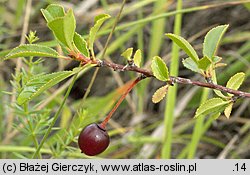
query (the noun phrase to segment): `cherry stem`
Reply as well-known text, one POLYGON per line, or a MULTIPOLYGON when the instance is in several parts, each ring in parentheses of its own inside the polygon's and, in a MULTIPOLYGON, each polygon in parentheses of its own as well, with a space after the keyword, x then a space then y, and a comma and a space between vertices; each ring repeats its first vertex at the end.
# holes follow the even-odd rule
POLYGON ((125 93, 120 97, 116 104, 106 117, 102 123, 100 125, 101 128, 105 129, 106 125, 112 116, 113 114, 119 106, 126 96, 133 88, 139 81, 143 79, 143 77, 141 76, 137 78, 129 85, 129 86, 125 93))

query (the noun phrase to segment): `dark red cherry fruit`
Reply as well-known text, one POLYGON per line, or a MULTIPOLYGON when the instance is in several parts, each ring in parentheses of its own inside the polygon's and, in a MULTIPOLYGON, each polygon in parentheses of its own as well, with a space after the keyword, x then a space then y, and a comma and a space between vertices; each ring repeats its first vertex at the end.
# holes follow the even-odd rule
POLYGON ((109 136, 106 130, 99 125, 95 123, 94 123, 85 127, 81 132, 78 139, 78 144, 82 152, 86 154, 86 155, 93 156, 99 154, 105 150, 108 146, 110 141, 109 136))

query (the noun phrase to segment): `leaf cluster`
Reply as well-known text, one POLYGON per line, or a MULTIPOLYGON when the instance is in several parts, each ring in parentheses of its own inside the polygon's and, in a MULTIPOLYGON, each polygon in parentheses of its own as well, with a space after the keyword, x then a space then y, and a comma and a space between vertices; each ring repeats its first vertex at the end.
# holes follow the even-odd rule
MULTIPOLYGON (((222 37, 227 29, 229 25, 221 25, 211 29, 206 35, 203 44, 203 56, 200 58, 194 49, 189 42, 182 37, 171 33, 167 33, 166 36, 172 40, 176 44, 189 56, 182 61, 183 65, 188 69, 194 72, 201 74, 208 83, 213 83, 217 84, 216 72, 216 68, 226 65, 221 62, 222 58, 217 55, 218 48, 222 37)), ((224 109, 224 113, 227 118, 231 117, 230 116, 234 101, 233 95, 228 93, 224 95, 221 91, 214 90, 215 94, 220 98, 213 98, 208 100, 202 104, 197 110, 195 114, 196 118, 201 116, 210 114, 215 113, 221 113, 224 109)), ((159 80, 168 83, 169 79, 169 73, 167 68, 165 64, 161 58, 157 56, 153 58, 151 66, 152 71, 154 76, 159 80)), ((244 81, 245 74, 242 72, 240 72, 231 77, 227 83, 226 87, 232 89, 237 90, 244 81)), ((154 94, 152 98, 152 102, 156 103, 160 102, 166 94, 168 88, 168 84, 159 88, 154 94)))

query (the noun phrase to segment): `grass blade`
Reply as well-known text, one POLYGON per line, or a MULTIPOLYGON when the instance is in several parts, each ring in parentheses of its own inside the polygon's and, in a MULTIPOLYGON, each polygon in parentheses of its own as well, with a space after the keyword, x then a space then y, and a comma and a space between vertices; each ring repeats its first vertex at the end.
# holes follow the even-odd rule
MULTIPOLYGON (((177 86, 176 85, 172 87, 169 87, 168 93, 168 97, 166 103, 164 117, 164 137, 163 144, 161 152, 161 157, 166 159, 171 158, 172 142, 172 131, 174 120, 174 109, 175 107, 177 86)), ((176 76, 178 75, 179 61, 179 47, 175 44, 173 44, 172 49, 172 56, 171 60, 172 60, 170 67, 170 75, 172 76, 176 76)), ((180 35, 181 31, 181 28, 182 14, 178 14, 175 18, 174 34, 179 35, 180 35)), ((177 5, 177 10, 181 10, 182 8, 182 0, 178 0, 177 5)))

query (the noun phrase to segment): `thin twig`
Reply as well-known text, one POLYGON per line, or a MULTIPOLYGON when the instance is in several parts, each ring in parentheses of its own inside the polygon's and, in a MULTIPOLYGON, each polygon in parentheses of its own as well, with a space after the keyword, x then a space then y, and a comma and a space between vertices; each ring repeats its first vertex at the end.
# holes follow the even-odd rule
POLYGON ((250 98, 250 93, 245 92, 231 89, 223 86, 211 83, 207 83, 198 81, 193 81, 189 79, 178 77, 170 77, 171 81, 181 84, 188 84, 197 86, 206 87, 211 89, 215 89, 218 90, 232 94, 236 95, 234 96, 243 97, 250 98))
MULTIPOLYGON (((232 94, 236 97, 241 97, 250 98, 250 93, 232 89, 216 84, 203 82, 191 80, 186 78, 171 76, 170 75, 168 83, 172 85, 172 84, 176 83, 181 84, 187 84, 196 86, 205 87, 212 89, 214 89, 228 93, 232 94)), ((120 64, 112 63, 114 62, 109 62, 105 60, 91 60, 91 59, 81 56, 77 58, 76 59, 83 62, 84 61, 93 64, 97 64, 97 66, 102 67, 107 67, 111 68, 115 71, 129 71, 136 72, 142 74, 146 77, 154 77, 153 73, 150 71, 146 69, 141 68, 134 66, 125 66, 120 64)))
MULTIPOLYGON (((214 89, 229 93, 239 97, 243 97, 250 98, 250 93, 245 92, 228 88, 223 86, 211 83, 196 81, 185 78, 180 77, 170 76, 170 84, 176 83, 181 84, 186 84, 198 86, 210 88, 210 89, 214 89)), ((151 71, 144 69, 143 69, 136 67, 126 67, 122 65, 108 62, 106 61, 102 61, 101 65, 106 66, 118 71, 132 71, 140 73, 146 76, 147 77, 154 77, 151 71)))

